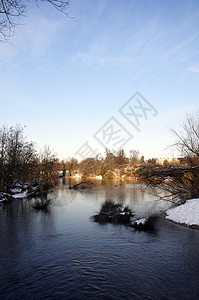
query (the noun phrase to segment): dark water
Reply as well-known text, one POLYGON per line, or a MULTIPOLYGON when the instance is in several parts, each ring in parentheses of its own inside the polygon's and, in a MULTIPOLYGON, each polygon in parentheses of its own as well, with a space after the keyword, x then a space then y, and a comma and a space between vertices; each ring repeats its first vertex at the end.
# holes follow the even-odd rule
POLYGON ((100 185, 89 191, 80 192, 72 190, 68 190, 66 186, 60 184, 60 188, 52 195, 52 204, 48 212, 36 211, 32 208, 34 200, 18 200, 8 205, 0 205, 0 299, 199 299, 199 231, 180 226, 160 218, 154 232, 142 232, 126 227, 112 224, 100 225, 91 221, 90 216, 97 212, 101 202, 106 199, 112 199, 130 205, 138 216, 142 217, 161 210, 170 204, 157 201, 138 186, 128 184, 115 186, 106 184, 100 185))

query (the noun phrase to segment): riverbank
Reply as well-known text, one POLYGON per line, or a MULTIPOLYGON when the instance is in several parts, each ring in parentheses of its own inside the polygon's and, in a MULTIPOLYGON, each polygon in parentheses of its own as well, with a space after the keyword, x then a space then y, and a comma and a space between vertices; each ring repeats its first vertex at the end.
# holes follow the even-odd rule
POLYGON ((47 195, 47 193, 54 187, 50 184, 44 183, 40 183, 40 182, 36 180, 29 183, 24 184, 20 183, 21 182, 16 183, 14 187, 10 189, 9 193, 7 193, 0 191, 0 204, 10 202, 15 199, 31 198, 36 196, 40 196, 47 195))
POLYGON ((144 183, 139 177, 131 176, 124 175, 120 176, 102 177, 101 175, 97 176, 82 176, 78 174, 74 174, 76 175, 69 176, 65 176, 64 178, 69 179, 86 180, 95 180, 99 181, 106 180, 120 180, 125 182, 126 181, 131 181, 131 183, 140 184, 144 183))
POLYGON ((166 219, 173 221, 173 222, 199 229, 199 199, 191 199, 186 201, 186 203, 174 208, 169 209, 166 211, 167 217, 166 215, 166 219))

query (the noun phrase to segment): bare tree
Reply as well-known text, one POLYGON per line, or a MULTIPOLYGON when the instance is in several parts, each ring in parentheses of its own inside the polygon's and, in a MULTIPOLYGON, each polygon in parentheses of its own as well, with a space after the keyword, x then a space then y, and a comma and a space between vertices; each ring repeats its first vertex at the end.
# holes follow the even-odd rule
POLYGON ((105 165, 109 168, 107 169, 113 171, 115 169, 116 165, 116 158, 114 152, 106 148, 105 151, 105 160, 104 158, 105 165))
POLYGON ((153 188, 158 189, 159 195, 161 195, 159 191, 162 191, 162 197, 165 199, 169 199, 175 202, 184 202, 188 199, 195 198, 199 198, 199 111, 192 114, 187 115, 181 131, 172 130, 172 134, 175 136, 176 140, 173 146, 178 150, 181 155, 185 158, 186 164, 179 166, 171 166, 164 162, 164 166, 152 166, 143 168, 138 172, 143 179, 143 181, 153 188))
POLYGON ((125 165, 129 163, 129 159, 127 158, 123 149, 121 150, 119 150, 115 155, 115 160, 117 164, 117 165, 121 166, 125 165))
POLYGON ((130 160, 131 165, 133 165, 139 162, 139 158, 140 152, 137 150, 131 150, 130 153, 130 157, 129 162, 130 160))
POLYGON ((99 156, 97 155, 94 162, 94 168, 93 166, 94 172, 94 174, 98 176, 102 176, 103 179, 105 175, 109 169, 109 165, 105 160, 104 158, 99 158, 99 156))
POLYGON ((46 145, 42 151, 39 156, 39 180, 42 184, 53 185, 58 181, 58 160, 53 150, 51 150, 50 146, 46 145))
POLYGON ((84 176, 82 177, 87 177, 93 175, 94 175, 94 168, 95 162, 95 158, 87 158, 83 160, 82 160, 79 165, 79 169, 80 173, 84 176))
POLYGON ((66 164, 66 170, 68 171, 68 175, 71 176, 72 176, 73 172, 77 169, 78 164, 78 160, 74 158, 70 158, 72 159, 67 160, 65 164, 66 164))
MULTIPOLYGON (((24 17, 27 12, 28 8, 28 1, 26 0, 0 0, 0 35, 4 37, 5 38, 7 38, 13 35, 15 27, 21 23, 21 19, 24 17)), ((35 0, 37 6, 40 2, 46 2, 51 4, 54 8, 68 16, 67 12, 66 11, 67 7, 69 6, 70 0, 35 0)))
POLYGON ((22 126, 16 125, 18 126, 8 128, 4 126, 0 129, 0 187, 2 191, 9 191, 9 190, 16 180, 20 180, 22 183, 29 179, 33 179, 34 174, 33 170, 36 163, 36 152, 35 147, 33 142, 29 142, 24 135, 22 126))
POLYGON ((176 141, 173 146, 185 157, 192 157, 197 156, 199 159, 199 111, 196 112, 192 114, 187 115, 181 131, 171 130, 172 134, 176 137, 176 141))

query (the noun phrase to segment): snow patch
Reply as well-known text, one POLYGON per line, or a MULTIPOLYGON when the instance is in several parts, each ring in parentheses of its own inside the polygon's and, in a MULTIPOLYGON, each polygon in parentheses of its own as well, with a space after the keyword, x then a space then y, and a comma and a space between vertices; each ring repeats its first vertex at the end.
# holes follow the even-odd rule
POLYGON ((139 219, 134 222, 138 225, 140 224, 144 225, 146 221, 146 219, 142 218, 144 219, 139 219))
POLYGON ((22 192, 24 193, 20 193, 12 195, 12 197, 14 197, 16 199, 26 198, 27 196, 27 192, 22 192))
POLYGON ((19 193, 23 190, 22 189, 21 187, 18 187, 11 189, 11 192, 14 193, 19 193))
POLYGON ((102 175, 98 175, 100 176, 95 176, 96 179, 102 180, 102 175))
POLYGON ((0 192, 0 204, 4 202, 8 202, 10 198, 11 198, 13 197, 9 194, 2 192, 0 192))
POLYGON ((199 199, 190 199, 192 200, 188 200, 186 203, 174 208, 169 209, 166 211, 167 217, 166 215, 166 219, 168 219, 181 224, 185 224, 189 226, 194 225, 195 225, 199 226, 199 199))

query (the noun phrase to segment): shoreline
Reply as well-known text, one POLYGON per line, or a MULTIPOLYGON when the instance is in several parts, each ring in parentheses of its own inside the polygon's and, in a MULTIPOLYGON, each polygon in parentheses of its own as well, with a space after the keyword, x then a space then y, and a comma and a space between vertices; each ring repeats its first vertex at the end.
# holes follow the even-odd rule
POLYGON ((108 178, 104 178, 100 176, 85 176, 87 177, 83 176, 67 176, 63 177, 59 177, 62 178, 69 179, 90 180, 101 180, 99 181, 106 180, 115 180, 130 181, 134 181, 131 183, 135 183, 142 184, 144 183, 138 180, 140 179, 136 179, 132 177, 118 177, 108 178))
POLYGON ((178 224, 194 229, 199 229, 199 199, 197 198, 193 199, 191 199, 187 200, 184 204, 179 205, 176 207, 171 208, 165 211, 165 219, 175 223, 178 224))

